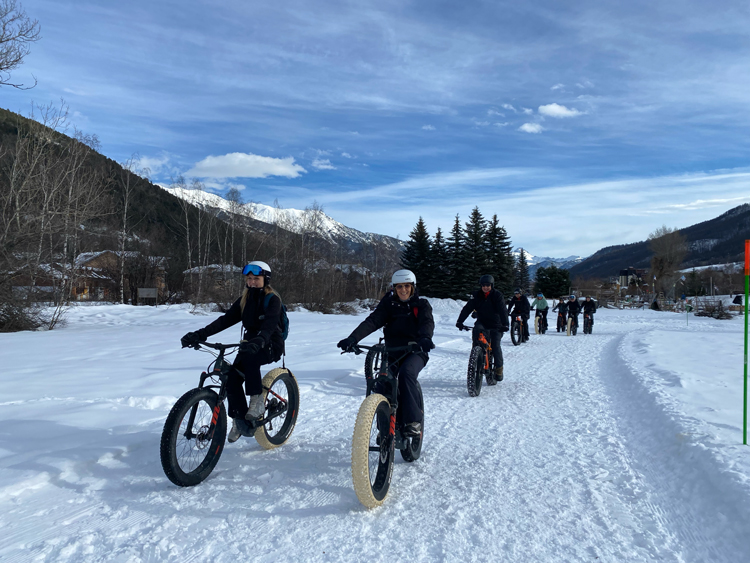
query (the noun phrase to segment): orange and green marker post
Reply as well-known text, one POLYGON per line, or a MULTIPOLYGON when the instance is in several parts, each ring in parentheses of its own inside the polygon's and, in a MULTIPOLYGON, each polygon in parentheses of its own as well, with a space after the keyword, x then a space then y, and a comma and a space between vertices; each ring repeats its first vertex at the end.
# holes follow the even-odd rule
POLYGON ((745 283, 745 321, 744 344, 744 398, 743 421, 743 444, 747 446, 748 398, 748 308, 750 297, 750 240, 745 240, 745 263, 744 267, 745 283))

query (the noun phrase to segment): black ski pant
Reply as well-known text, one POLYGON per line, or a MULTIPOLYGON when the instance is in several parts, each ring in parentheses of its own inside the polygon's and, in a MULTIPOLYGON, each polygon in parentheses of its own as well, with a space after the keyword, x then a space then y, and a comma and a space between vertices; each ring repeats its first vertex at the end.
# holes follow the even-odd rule
POLYGON ((545 325, 547 323, 547 319, 548 309, 544 309, 542 310, 536 310, 536 316, 539 317, 543 317, 545 325))
MULTIPOLYGON (((396 369, 398 374, 398 401, 397 418, 401 424, 405 424, 423 421, 423 412, 419 404, 419 398, 417 384, 419 372, 423 369, 427 362, 427 355, 423 353, 411 353, 390 368, 396 369)), ((388 394, 385 390, 379 389, 377 382, 373 390, 379 393, 388 394)))
POLYGON ((275 361, 269 348, 264 348, 253 354, 239 351, 232 365, 245 375, 243 388, 243 379, 241 375, 233 370, 228 379, 227 384, 228 413, 231 418, 244 418, 248 409, 248 405, 245 395, 256 395, 262 393, 261 366, 275 361))
POLYGON ((503 367, 503 358, 501 346, 501 340, 504 333, 498 329, 486 329, 480 324, 476 323, 472 331, 472 338, 473 346, 478 345, 479 341, 478 342, 479 333, 484 331, 485 337, 490 336, 489 342, 491 346, 494 363, 495 367, 503 367))

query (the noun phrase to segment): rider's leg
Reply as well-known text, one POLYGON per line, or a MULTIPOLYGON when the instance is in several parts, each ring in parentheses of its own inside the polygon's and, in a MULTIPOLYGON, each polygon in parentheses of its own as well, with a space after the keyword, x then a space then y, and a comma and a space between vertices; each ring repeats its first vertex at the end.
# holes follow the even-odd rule
POLYGON ((472 330, 472 348, 478 345, 479 341, 479 336, 480 332, 484 330, 484 329, 483 325, 478 322, 475 322, 475 324, 472 330))
POLYGON ((494 329, 490 331, 491 339, 492 355, 493 353, 494 364, 496 368, 503 366, 503 358, 501 346, 501 341, 503 334, 500 330, 494 329))
POLYGON ((420 353, 412 353, 403 360, 399 369, 399 406, 400 422, 407 424, 414 422, 422 422, 423 418, 423 414, 418 401, 417 380, 419 373, 424 367, 426 363, 424 356, 420 353))
POLYGON ((528 318, 524 317, 523 318, 522 324, 523 330, 523 339, 528 341, 529 337, 529 333, 528 318))
MULTIPOLYGON (((270 350, 264 348, 253 354, 239 352, 234 362, 234 366, 245 374, 245 392, 243 393, 241 387, 229 390, 228 395, 229 410, 230 416, 234 417, 244 418, 248 411, 248 406, 245 397, 245 393, 251 397, 255 396, 262 397, 261 371, 259 367, 272 362, 270 350), (236 416, 231 413, 237 413, 236 416)), ((253 418, 257 417, 258 412, 253 412, 253 418)))

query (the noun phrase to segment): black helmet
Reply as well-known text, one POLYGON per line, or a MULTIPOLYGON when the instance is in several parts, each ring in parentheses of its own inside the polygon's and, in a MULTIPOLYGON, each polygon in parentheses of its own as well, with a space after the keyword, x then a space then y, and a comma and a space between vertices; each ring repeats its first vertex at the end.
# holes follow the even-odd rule
POLYGON ((494 288, 494 279, 492 275, 485 274, 480 277, 479 282, 480 287, 484 285, 489 285, 494 288))
POLYGON ((516 288, 514 291, 514 294, 522 294, 522 290, 520 288, 516 288))

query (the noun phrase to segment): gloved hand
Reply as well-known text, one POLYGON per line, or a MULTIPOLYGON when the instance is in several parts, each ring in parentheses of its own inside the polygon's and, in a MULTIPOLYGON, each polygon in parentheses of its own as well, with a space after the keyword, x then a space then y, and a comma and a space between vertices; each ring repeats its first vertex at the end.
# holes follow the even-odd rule
POLYGON ((255 354, 263 347, 264 343, 264 339, 261 337, 255 337, 251 339, 240 343, 238 351, 245 354, 255 354))
POLYGON ((471 317, 475 319, 478 317, 478 314, 476 310, 475 310, 471 312, 471 317))
POLYGON ((203 337, 199 330, 194 332, 190 332, 184 335, 181 339, 181 343, 182 347, 195 347, 201 342, 205 341, 205 337, 203 337))
POLYGON ((464 328, 464 326, 462 322, 457 321, 455 326, 460 330, 463 330, 464 328))
POLYGON ((354 337, 350 336, 338 342, 337 347, 341 349, 345 352, 352 352, 355 344, 358 342, 354 337))
POLYGON ((431 339, 429 338, 424 337, 424 338, 419 339, 418 343, 422 351, 422 352, 427 353, 432 349, 435 347, 431 339))

